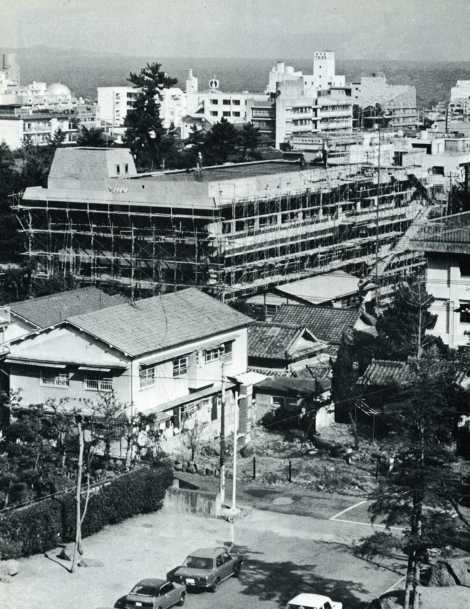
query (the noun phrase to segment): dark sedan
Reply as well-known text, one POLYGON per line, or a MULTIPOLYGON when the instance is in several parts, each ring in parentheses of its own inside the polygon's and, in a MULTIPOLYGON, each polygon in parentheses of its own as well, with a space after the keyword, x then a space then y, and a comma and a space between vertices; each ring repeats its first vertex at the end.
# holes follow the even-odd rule
POLYGON ((214 548, 201 548, 196 550, 187 557, 182 565, 174 569, 167 574, 167 580, 182 584, 189 588, 196 588, 214 591, 221 582, 230 577, 239 575, 242 563, 242 557, 232 553, 225 547, 216 547, 214 548))
POLYGON ((137 583, 127 595, 118 601, 116 605, 125 609, 168 609, 176 605, 183 605, 185 600, 186 589, 184 585, 179 584, 175 582, 170 582, 159 579, 143 579, 137 583))

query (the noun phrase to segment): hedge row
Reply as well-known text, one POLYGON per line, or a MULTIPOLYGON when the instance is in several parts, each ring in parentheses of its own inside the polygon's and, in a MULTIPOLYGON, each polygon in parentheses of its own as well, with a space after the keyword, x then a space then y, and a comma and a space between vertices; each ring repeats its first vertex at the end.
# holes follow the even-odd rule
MULTIPOLYGON (((75 515, 76 507, 73 493, 45 500, 27 507, 17 509, 0 515, 0 559, 17 558, 45 552, 57 546, 61 543, 74 541, 75 535, 75 515)), ((86 516, 82 526, 82 536, 86 537, 99 531, 108 524, 116 524, 134 515, 156 511, 162 507, 166 491, 172 482, 172 470, 167 466, 160 466, 156 468, 143 468, 129 473, 106 484, 93 492, 90 497, 86 516)))

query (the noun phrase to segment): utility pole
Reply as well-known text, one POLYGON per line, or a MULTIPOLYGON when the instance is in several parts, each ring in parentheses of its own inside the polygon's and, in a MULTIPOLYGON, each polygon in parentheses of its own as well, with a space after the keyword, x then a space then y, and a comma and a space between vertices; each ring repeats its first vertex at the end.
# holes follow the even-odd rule
POLYGON ((239 416, 238 409, 239 409, 238 400, 238 392, 235 393, 234 418, 234 428, 233 451, 233 461, 232 484, 232 509, 233 515, 235 515, 236 505, 236 498, 237 476, 237 453, 239 416))
POLYGON ((418 338, 417 353, 418 367, 419 365, 419 361, 421 357, 422 351, 422 309, 421 286, 421 280, 418 283, 418 338))
POLYGON ((221 412, 220 435, 220 456, 219 463, 220 467, 219 488, 219 495, 221 504, 225 503, 225 408, 226 402, 225 385, 224 363, 222 360, 221 369, 221 412))
POLYGON ((376 294, 376 305, 378 310, 380 298, 379 277, 379 270, 378 266, 379 256, 379 210, 381 183, 381 133, 380 124, 377 124, 378 132, 378 148, 377 171, 377 192, 376 215, 376 232, 375 255, 375 272, 376 294))
POLYGON ((70 570, 73 574, 77 564, 77 553, 81 551, 81 489, 83 466, 84 440, 83 435, 81 415, 77 415, 77 424, 79 440, 78 470, 77 475, 76 498, 76 529, 75 542, 70 570))

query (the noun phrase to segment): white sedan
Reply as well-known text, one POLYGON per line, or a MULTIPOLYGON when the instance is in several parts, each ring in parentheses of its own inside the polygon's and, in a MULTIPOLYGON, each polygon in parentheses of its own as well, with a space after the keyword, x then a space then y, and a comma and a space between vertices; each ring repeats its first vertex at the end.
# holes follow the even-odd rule
POLYGON ((301 593, 290 600, 287 605, 286 609, 342 609, 342 603, 333 601, 328 597, 323 595, 306 593, 301 593))

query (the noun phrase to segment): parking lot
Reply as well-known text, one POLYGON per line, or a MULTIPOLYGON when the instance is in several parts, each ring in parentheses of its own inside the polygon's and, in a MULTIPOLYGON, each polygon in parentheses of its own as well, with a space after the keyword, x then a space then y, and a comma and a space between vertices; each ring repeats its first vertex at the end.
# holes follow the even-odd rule
MULTIPOLYGON (((324 593, 343 603, 344 609, 357 609, 395 583, 401 575, 403 564, 390 564, 383 568, 354 557, 349 544, 371 531, 365 523, 361 528, 353 523, 304 517, 254 509, 238 521, 235 527, 235 544, 245 556, 245 564, 240 578, 225 581, 216 593, 189 594, 185 606, 197 609, 237 609, 246 608, 281 609, 290 598, 300 591, 324 593)), ((86 555, 99 565, 80 569, 73 575, 43 556, 37 556, 22 560, 20 574, 9 584, 0 584, 0 609, 88 609, 109 608, 139 580, 145 577, 160 577, 183 560, 190 551, 201 546, 218 545, 231 539, 231 526, 224 521, 177 513, 165 509, 160 512, 136 517, 85 540, 86 555)))

